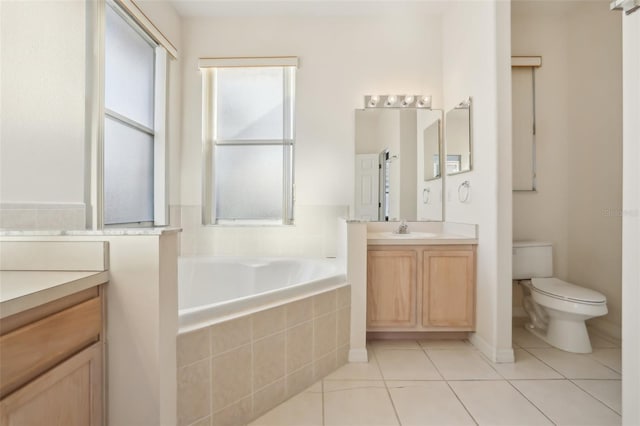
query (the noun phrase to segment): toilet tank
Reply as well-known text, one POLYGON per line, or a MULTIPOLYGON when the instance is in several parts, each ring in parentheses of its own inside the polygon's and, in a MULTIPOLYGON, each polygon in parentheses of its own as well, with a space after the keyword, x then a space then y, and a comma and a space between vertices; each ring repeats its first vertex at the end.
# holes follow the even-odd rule
POLYGON ((513 279, 525 279, 553 277, 553 262, 552 258, 553 252, 552 243, 548 242, 518 241, 513 243, 513 261, 512 265, 513 279))

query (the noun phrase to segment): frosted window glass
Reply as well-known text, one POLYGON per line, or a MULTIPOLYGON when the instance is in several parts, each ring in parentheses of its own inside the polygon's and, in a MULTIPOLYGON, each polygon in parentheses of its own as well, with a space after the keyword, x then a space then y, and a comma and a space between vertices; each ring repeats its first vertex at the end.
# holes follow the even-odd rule
POLYGON ((291 156, 292 147, 283 145, 217 145, 216 150, 215 176, 216 182, 216 218, 221 219, 272 219, 281 220, 283 216, 283 163, 284 155, 291 156))
POLYGON ((137 122, 153 130, 154 112, 154 83, 155 51, 153 47, 110 7, 106 7, 105 69, 105 104, 106 108, 137 122))
POLYGON ((154 152, 153 137, 147 134, 110 118, 106 116, 105 121, 104 154, 104 217, 105 224, 110 224, 152 221, 154 217, 153 206, 153 156, 154 152))
POLYGON ((284 69, 280 67, 266 67, 262 68, 221 68, 216 71, 217 123, 216 136, 217 140, 283 140, 284 136, 284 108, 285 102, 284 69))

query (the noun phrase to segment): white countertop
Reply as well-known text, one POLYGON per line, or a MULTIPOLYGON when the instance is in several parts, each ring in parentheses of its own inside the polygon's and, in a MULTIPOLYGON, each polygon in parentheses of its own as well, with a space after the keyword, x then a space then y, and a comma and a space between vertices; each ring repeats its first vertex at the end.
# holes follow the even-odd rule
POLYGON ((78 272, 74 271, 0 271, 0 318, 4 318, 80 291, 105 283, 109 280, 109 271, 78 272))
POLYGON ((468 236, 444 233, 432 233, 420 232, 405 234, 394 234, 391 232, 371 232, 367 234, 367 244, 370 245, 470 245, 478 245, 477 239, 468 236))

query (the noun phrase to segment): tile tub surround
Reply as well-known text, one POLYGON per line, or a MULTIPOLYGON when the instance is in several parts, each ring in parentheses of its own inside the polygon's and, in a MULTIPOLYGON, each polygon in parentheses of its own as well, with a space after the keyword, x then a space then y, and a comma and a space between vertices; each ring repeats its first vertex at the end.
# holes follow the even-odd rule
POLYGON ((178 426, 203 425, 233 425, 244 424, 258 417, 332 372, 347 361, 349 345, 350 309, 350 286, 346 286, 333 290, 179 335, 177 341, 178 381, 178 426))

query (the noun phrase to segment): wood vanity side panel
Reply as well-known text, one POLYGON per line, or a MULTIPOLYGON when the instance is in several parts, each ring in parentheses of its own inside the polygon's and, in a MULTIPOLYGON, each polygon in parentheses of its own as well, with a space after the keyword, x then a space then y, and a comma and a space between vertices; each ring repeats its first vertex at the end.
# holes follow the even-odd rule
POLYGON ((96 297, 50 316, 17 329, 0 337, 0 398, 4 396, 31 380, 83 348, 98 340, 102 329, 102 320, 101 316, 102 302, 100 297, 96 297))
POLYGON ((375 251, 368 251, 367 268, 367 328, 386 327, 411 327, 416 326, 417 254, 415 250, 379 250, 375 251))
POLYGON ((423 254, 423 273, 422 282, 423 292, 422 323, 423 327, 458 327, 472 330, 475 324, 475 287, 474 283, 475 271, 475 260, 474 251, 427 250, 423 254))

